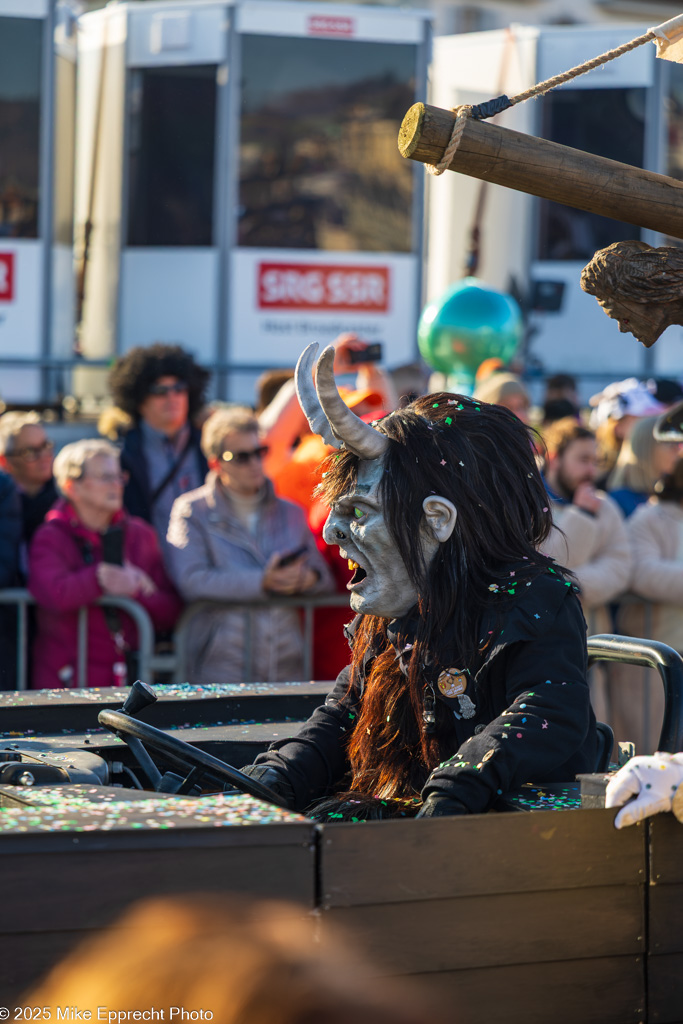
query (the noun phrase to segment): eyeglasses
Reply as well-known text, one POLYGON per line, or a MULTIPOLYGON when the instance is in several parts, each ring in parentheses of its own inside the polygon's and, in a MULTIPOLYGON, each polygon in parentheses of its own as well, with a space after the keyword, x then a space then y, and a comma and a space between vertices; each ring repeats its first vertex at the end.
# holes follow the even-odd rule
POLYGON ((233 463, 239 465, 245 465, 253 459, 261 460, 269 451, 269 446, 261 446, 257 448, 249 451, 238 452, 224 451, 221 456, 222 460, 227 463, 233 463))
POLYGON ((124 473, 106 473, 98 475, 92 474, 85 474, 78 478, 81 482, 85 479, 96 482, 101 482, 107 484, 114 484, 125 485, 128 481, 129 477, 128 473, 122 472, 124 473))
POLYGON ((173 384, 162 384, 156 383, 151 385, 148 390, 148 394, 154 396, 166 396, 171 393, 180 394, 188 392, 188 384, 184 381, 177 381, 173 384))
POLYGON ((47 440, 38 446, 29 446, 7 453, 7 457, 12 458, 22 458, 29 463, 38 461, 43 455, 52 453, 54 449, 54 442, 47 440))

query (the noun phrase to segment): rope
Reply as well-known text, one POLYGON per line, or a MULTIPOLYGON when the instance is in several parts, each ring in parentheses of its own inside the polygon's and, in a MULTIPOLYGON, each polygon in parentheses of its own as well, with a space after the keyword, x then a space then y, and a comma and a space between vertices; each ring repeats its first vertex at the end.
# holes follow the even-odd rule
POLYGON ((527 100, 544 94, 556 87, 596 68, 656 38, 658 29, 653 28, 632 40, 538 84, 511 98, 504 96, 477 106, 461 105, 452 109, 456 116, 449 142, 440 161, 434 165, 426 164, 428 173, 437 176, 450 167, 461 140, 467 120, 471 117, 480 121, 527 100))
POLYGON ((452 109, 456 116, 451 135, 448 144, 440 161, 436 165, 426 164, 426 170, 431 174, 435 176, 441 175, 451 164, 461 140, 466 123, 474 109, 472 105, 465 104, 452 109))
POLYGON ((541 95, 562 84, 620 56, 634 49, 647 42, 655 39, 656 29, 650 29, 646 33, 599 56, 585 62, 561 74, 555 76, 517 95, 510 100, 510 106, 515 105, 535 96, 541 95))

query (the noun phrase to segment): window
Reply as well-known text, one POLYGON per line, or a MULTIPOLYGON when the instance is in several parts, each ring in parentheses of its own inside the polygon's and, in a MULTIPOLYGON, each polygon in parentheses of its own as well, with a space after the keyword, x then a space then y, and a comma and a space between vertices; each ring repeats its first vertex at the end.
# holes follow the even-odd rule
MULTIPOLYGON (((590 89, 558 90, 544 99, 543 137, 557 143, 638 167, 643 167, 645 108, 645 90, 641 88, 627 89, 590 89)), ((542 199, 540 203, 540 232, 538 258, 542 260, 590 260, 596 251, 618 241, 640 238, 640 228, 542 199)))
POLYGON ((332 250, 408 252, 417 242, 412 237, 413 165, 400 157, 397 148, 398 129, 405 112, 414 101, 417 49, 415 45, 255 35, 242 36, 239 245, 243 246, 332 250))
POLYGON ((214 166, 216 124, 216 65, 169 67, 141 69, 131 72, 131 105, 129 159, 129 198, 127 242, 129 246, 210 246, 213 242, 214 166))
POLYGON ((38 234, 40 135, 41 54, 44 25, 41 19, 1 18, 0 23, 0 238, 36 238, 38 234))

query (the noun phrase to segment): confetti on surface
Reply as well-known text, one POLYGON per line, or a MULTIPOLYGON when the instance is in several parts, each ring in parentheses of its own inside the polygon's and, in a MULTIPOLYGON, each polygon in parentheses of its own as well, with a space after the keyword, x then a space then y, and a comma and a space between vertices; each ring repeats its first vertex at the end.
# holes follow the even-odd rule
POLYGON ((0 810, 0 835, 43 832, 86 832, 136 829, 151 830, 179 828, 227 827, 308 821, 305 817, 263 802, 246 795, 216 794, 199 797, 146 793, 131 790, 132 797, 123 798, 121 790, 105 787, 77 786, 57 786, 32 790, 29 795, 22 788, 21 797, 30 802, 21 807, 5 807, 0 810))
POLYGON ((528 783, 522 786, 519 791, 505 796, 506 804, 524 811, 545 811, 550 810, 557 811, 577 809, 581 807, 580 783, 555 784, 543 787, 528 783))

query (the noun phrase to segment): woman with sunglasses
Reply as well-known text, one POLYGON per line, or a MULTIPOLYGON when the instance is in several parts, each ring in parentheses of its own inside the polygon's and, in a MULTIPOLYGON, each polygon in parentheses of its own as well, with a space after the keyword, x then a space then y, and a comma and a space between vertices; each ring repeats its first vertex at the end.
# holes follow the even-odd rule
POLYGON ((317 593, 333 590, 332 579, 299 507, 276 497, 262 465, 267 450, 260 441, 258 424, 250 408, 234 407, 217 411, 206 421, 202 433, 202 447, 210 469, 204 486, 177 499, 172 510, 167 540, 170 571, 180 592, 187 602, 207 600, 226 603, 192 618, 189 625, 187 679, 196 683, 259 681, 279 681, 301 678, 303 666, 301 633, 297 611, 291 607, 264 607, 252 612, 248 640, 247 617, 239 602, 263 601, 275 597, 317 593))
MULTIPOLYGON (((86 685, 78 676, 78 608, 94 604, 98 598, 108 595, 131 598, 144 607, 158 631, 172 629, 182 605, 164 570, 159 547, 153 528, 142 520, 128 515, 123 508, 124 475, 120 466, 118 449, 105 440, 83 440, 65 446, 55 460, 54 473, 62 498, 48 514, 45 523, 37 530, 29 551, 29 588, 37 601, 37 636, 34 648, 32 687, 41 689, 86 685)), ((137 645, 137 630, 131 618, 122 611, 100 606, 90 608, 87 633, 87 685, 91 687, 123 686, 133 681, 128 674, 137 645)))
POLYGON ((124 506, 133 515, 141 517, 153 525, 163 549, 172 505, 177 496, 201 486, 208 468, 200 447, 200 432, 194 421, 204 404, 204 393, 210 373, 196 363, 192 355, 179 346, 156 344, 134 348, 118 359, 111 372, 109 382, 115 404, 132 418, 134 425, 125 435, 121 455, 121 465, 130 475, 124 491, 124 506))

